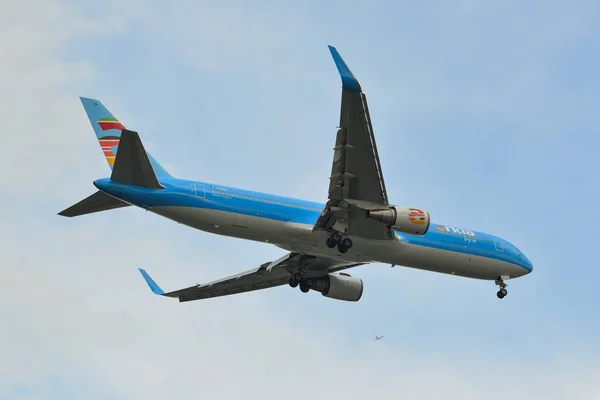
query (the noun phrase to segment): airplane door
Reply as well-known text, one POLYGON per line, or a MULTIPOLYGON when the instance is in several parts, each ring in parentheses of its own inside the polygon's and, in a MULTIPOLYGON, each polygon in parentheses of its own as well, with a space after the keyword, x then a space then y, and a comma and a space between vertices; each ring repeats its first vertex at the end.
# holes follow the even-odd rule
POLYGON ((495 237, 494 239, 496 251, 500 252, 504 252, 506 245, 502 239, 498 238, 495 237))
POLYGON ((205 197, 205 192, 204 185, 202 184, 196 184, 194 185, 195 191, 195 197, 197 198, 204 199, 205 197))

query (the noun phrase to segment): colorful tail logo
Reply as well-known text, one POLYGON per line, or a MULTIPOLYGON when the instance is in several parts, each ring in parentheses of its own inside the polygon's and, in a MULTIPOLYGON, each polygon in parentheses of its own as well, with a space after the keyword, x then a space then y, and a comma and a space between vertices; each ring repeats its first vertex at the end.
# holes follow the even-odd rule
MULTIPOLYGON (((100 137, 99 142, 109 165, 113 166, 115 161, 117 149, 119 144, 120 138, 119 136, 112 135, 108 136, 100 137)), ((121 130, 126 129, 117 119, 112 117, 106 118, 100 118, 97 122, 100 127, 103 131, 112 130, 121 130)))
POLYGON ((103 131, 115 129, 120 130, 122 130, 126 128, 115 118, 108 117, 106 118, 100 118, 97 122, 103 131))
POLYGON ((99 140, 101 146, 108 163, 112 166, 114 164, 116 156, 116 150, 119 144, 120 138, 115 136, 107 136, 100 139, 99 140))
POLYGON ((420 210, 421 209, 410 208, 409 217, 410 222, 414 224, 425 224, 425 215, 424 211, 420 210))

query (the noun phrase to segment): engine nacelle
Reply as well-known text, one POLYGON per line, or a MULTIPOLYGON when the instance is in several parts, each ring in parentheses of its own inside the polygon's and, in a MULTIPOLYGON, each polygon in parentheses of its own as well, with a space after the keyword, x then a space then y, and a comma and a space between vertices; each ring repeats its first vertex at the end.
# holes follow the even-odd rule
POLYGON ((321 278, 316 278, 311 280, 310 288, 317 291, 321 292, 323 296, 335 299, 347 301, 357 301, 361 298, 363 291, 363 281, 359 278, 353 277, 347 274, 340 273, 342 274, 328 274, 321 278))
POLYGON ((415 208, 400 206, 390 206, 388 209, 372 210, 367 211, 367 218, 373 219, 381 222, 392 228, 408 234, 424 235, 428 231, 430 224, 430 216, 428 212, 415 208))

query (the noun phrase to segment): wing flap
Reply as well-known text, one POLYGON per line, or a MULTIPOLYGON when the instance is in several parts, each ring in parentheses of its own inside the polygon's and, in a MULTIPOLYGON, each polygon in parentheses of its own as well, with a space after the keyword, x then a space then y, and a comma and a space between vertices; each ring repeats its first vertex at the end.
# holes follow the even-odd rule
POLYGON ((329 190, 329 199, 341 200, 347 198, 375 202, 384 205, 388 204, 387 194, 375 141, 366 107, 366 97, 363 93, 359 93, 343 90, 339 129, 337 134, 336 143, 329 190))
POLYGON ((280 286, 287 284, 291 275, 287 272, 284 276, 280 273, 275 273, 265 278, 253 279, 251 277, 247 277, 241 282, 234 281, 232 282, 225 282, 214 285, 199 286, 194 292, 188 293, 183 293, 178 295, 180 302, 184 302, 229 295, 265 289, 280 286))

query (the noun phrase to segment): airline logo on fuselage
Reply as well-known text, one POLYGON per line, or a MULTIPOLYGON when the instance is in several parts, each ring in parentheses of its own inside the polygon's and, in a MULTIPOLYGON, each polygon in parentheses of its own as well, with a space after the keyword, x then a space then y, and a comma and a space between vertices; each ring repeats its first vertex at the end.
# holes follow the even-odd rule
POLYGON ((457 228, 449 226, 445 226, 439 225, 437 227, 437 231, 440 232, 444 232, 455 233, 470 236, 475 236, 475 233, 469 230, 457 228))

